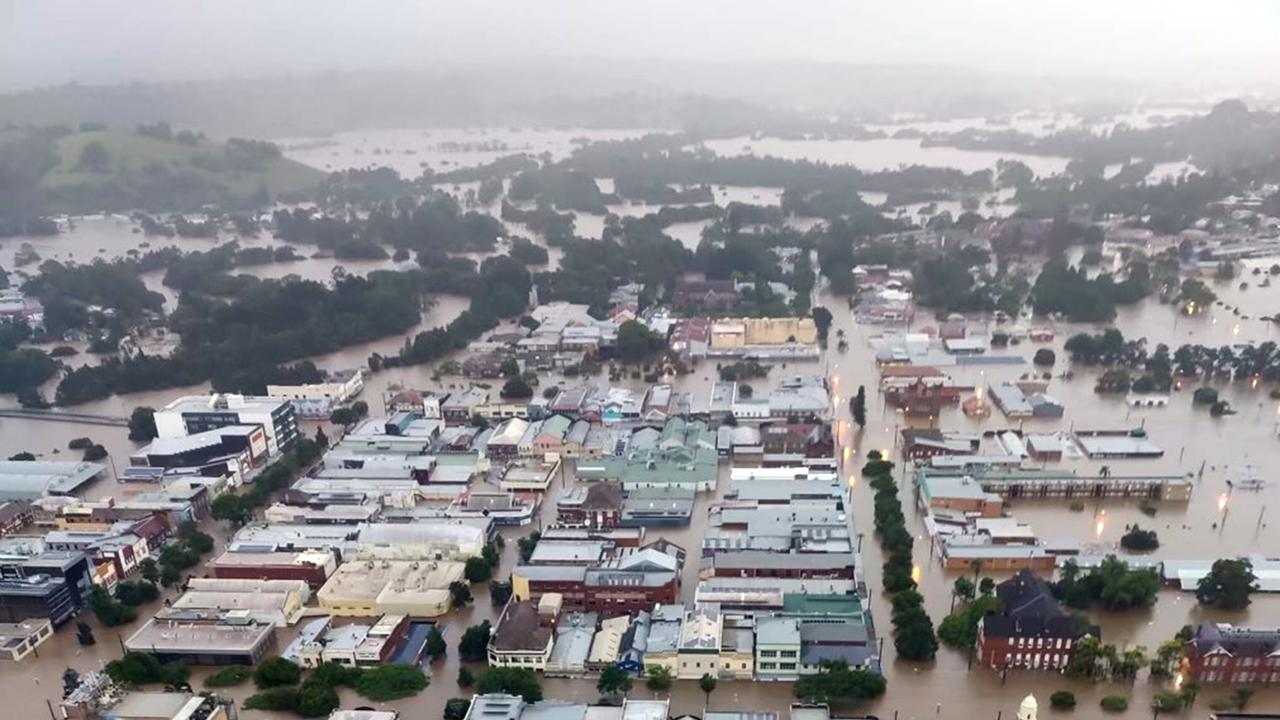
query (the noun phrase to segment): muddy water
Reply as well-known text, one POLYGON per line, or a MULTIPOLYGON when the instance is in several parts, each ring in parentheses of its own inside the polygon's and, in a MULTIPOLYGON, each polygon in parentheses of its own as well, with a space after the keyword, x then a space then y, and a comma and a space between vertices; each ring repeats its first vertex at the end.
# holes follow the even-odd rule
POLYGON ((770 137, 755 138, 742 137, 704 141, 707 148, 722 156, 749 155, 852 165, 866 171, 875 171, 895 168, 901 165, 920 165, 955 168, 967 172, 994 169, 999 159, 1018 160, 1027 164, 1037 175, 1045 176, 1063 172, 1068 158, 987 151, 965 150, 941 146, 926 147, 917 139, 833 140, 799 140, 770 137))
MULTIPOLYGON (((1111 461, 1113 472, 1189 472, 1197 475, 1190 503, 1161 503, 1154 519, 1142 514, 1132 502, 1109 501, 1076 514, 1056 503, 1013 503, 1012 514, 1033 526, 1042 537, 1074 539, 1100 551, 1113 549, 1127 523, 1137 522, 1160 533, 1159 558, 1201 558, 1260 551, 1273 553, 1280 544, 1273 517, 1280 505, 1280 481, 1258 493, 1233 493, 1223 513, 1217 503, 1232 469, 1248 461, 1267 471, 1275 462, 1280 406, 1266 395, 1268 388, 1234 384, 1218 385, 1240 414, 1216 419, 1190 404, 1191 385, 1180 390, 1167 408, 1132 411, 1118 398, 1101 398, 1091 391, 1097 372, 1078 368, 1074 380, 1054 379, 1049 391, 1067 404, 1066 418, 1034 427, 1115 429, 1142 425, 1167 454, 1160 461, 1111 461)), ((1142 717, 1155 687, 1144 676, 1132 687, 1122 683, 1096 686, 1038 673, 1016 672, 1004 680, 988 671, 967 668, 964 655, 943 648, 936 663, 922 666, 895 660, 891 640, 885 646, 889 694, 865 708, 885 718, 958 718, 1010 716, 1023 696, 1034 692, 1042 702, 1055 690, 1072 689, 1080 699, 1079 717, 1098 717, 1097 699, 1113 692, 1132 694, 1130 717, 1142 717)), ((853 456, 845 471, 854 486, 853 520, 864 533, 872 527, 871 492, 858 478, 858 469, 870 449, 893 449, 898 432, 908 421, 884 407, 873 362, 874 344, 883 329, 854 325, 842 298, 822 298, 836 316, 832 334, 844 329, 851 345, 847 354, 831 352, 821 361, 792 363, 753 385, 762 390, 790 372, 830 372, 841 402, 840 439, 853 456), (866 429, 852 429, 845 406, 858 385, 867 386, 870 421, 866 429)), ((1280 288, 1257 288, 1261 277, 1248 274, 1232 283, 1214 285, 1226 305, 1194 318, 1177 318, 1169 307, 1150 301, 1122 310, 1115 324, 1129 336, 1146 335, 1151 342, 1216 344, 1280 339, 1275 325, 1255 319, 1280 307, 1280 288)), ((82 650, 66 627, 41 649, 41 657, 18 666, 0 666, 0 685, 15 717, 44 717, 46 699, 57 701, 63 667, 90 670, 119 655, 116 631, 98 630, 98 645, 82 650)), ((1092 613, 1109 643, 1157 646, 1185 623, 1207 620, 1270 626, 1280 625, 1280 597, 1258 596, 1249 610, 1234 614, 1200 610, 1191 595, 1165 590, 1154 609, 1120 614, 1092 613)), ((133 448, 123 428, 91 427, 0 419, 0 452, 5 456, 25 449, 52 458, 67 457, 66 442, 86 434, 105 444, 119 462, 133 448)), ((465 626, 496 616, 484 588, 476 588, 477 605, 444 619, 452 655, 432 669, 432 685, 418 697, 381 705, 401 710, 406 717, 436 718, 448 697, 470 695, 455 685, 458 664, 453 647, 465 626)), ((944 572, 931 555, 919 515, 908 508, 908 523, 920 539, 915 552, 924 595, 936 622, 946 613, 954 574, 944 572)), ((724 681, 710 699, 712 709, 745 708, 785 711, 790 699, 789 686, 724 681)), ((364 397, 377 410, 383 389, 393 385, 445 389, 462 383, 457 377, 433 384, 429 366, 385 370, 370 379, 364 397)), ((161 406, 180 394, 205 391, 197 387, 110 398, 76 408, 80 411, 124 416, 136 405, 161 406)), ((361 366, 371 352, 395 353, 405 338, 393 337, 314 359, 326 369, 361 366)), ((716 492, 699 498, 693 527, 650 533, 669 538, 697 554, 708 506, 727 488, 724 469, 716 492)), ((879 594, 881 554, 870 533, 863 545, 873 611, 882 631, 888 628, 889 607, 879 594)), ((597 696, 593 680, 546 680, 543 687, 548 697, 593 701, 597 696)), ((997 414, 977 422, 952 409, 931 422, 951 429, 990 430, 1016 426, 997 414)), ((1032 369, 1027 365, 949 371, 958 379, 980 383, 1015 379, 1032 369)), ((671 692, 672 713, 702 713, 704 698, 694 683, 682 682, 671 692)), ((715 363, 701 362, 689 376, 677 379, 677 386, 703 399, 715 375, 715 363)), ((412 332, 447 322, 466 306, 460 298, 441 298, 412 332)), ((142 239, 106 220, 106 229, 84 245, 97 248, 98 237, 114 237, 120 254, 142 239)), ((1057 373, 1067 366, 1061 344, 1074 332, 1100 329, 1056 324, 1057 373)), ((696 584, 696 562, 685 568, 682 595, 691 602, 696 584)), ((1274 691, 1255 696, 1252 708, 1280 708, 1280 694, 1274 691)), ((564 490, 558 483, 541 509, 544 523, 554 517, 554 497, 564 490)), ((515 562, 514 541, 508 543, 499 577, 508 573, 515 562)), ((1195 714, 1226 690, 1203 689, 1195 714)), ((765 205, 764 189, 728 189, 765 205)), ((111 483, 100 483, 89 491, 95 497, 118 491, 111 483)), ((343 706, 376 705, 345 692, 343 706)), ((1004 351, 1030 357, 1035 347, 1027 343, 1004 351)), ((306 272, 325 278, 331 265, 319 262, 306 272)), ((639 682, 632 697, 652 696, 639 682)), ((524 532, 508 529, 502 533, 511 540, 524 532)), ((937 323, 922 314, 915 326, 937 323)), ((16 244, 8 240, 2 248, 8 254, 16 244)), ((543 386, 563 380, 549 375, 543 386)), ((231 693, 243 699, 248 688, 231 693)), ((249 712, 241 717, 269 717, 249 712)))
POLYGON ((555 160, 563 159, 579 145, 581 140, 596 141, 624 140, 659 131, 636 129, 601 130, 580 128, 556 129, 502 128, 439 129, 357 130, 322 138, 277 139, 287 157, 326 171, 390 166, 406 178, 418 176, 428 167, 438 172, 483 165, 505 156, 522 153, 538 156, 546 155, 555 160))
MULTIPOLYGON (((1112 461, 1114 472, 1197 471, 1202 461, 1207 467, 1188 504, 1162 503, 1155 518, 1144 517, 1130 502, 1112 501, 1077 514, 1052 503, 1016 503, 1011 510, 1045 537, 1068 537, 1106 548, 1115 544, 1125 522, 1139 522, 1159 531, 1162 545, 1157 555, 1168 557, 1205 557, 1264 550, 1276 545, 1276 534, 1265 515, 1260 525, 1256 515, 1265 504, 1280 507, 1277 485, 1253 496, 1233 495, 1224 520, 1216 503, 1227 476, 1222 468, 1247 454, 1264 465, 1274 457, 1274 403, 1246 387, 1223 387, 1227 397, 1242 409, 1264 401, 1264 410, 1214 420, 1191 406, 1186 389, 1167 408, 1130 412, 1118 400, 1097 398, 1092 392, 1092 372, 1079 372, 1073 380, 1054 380, 1050 390, 1067 404, 1067 417, 1047 427, 1127 427, 1141 423, 1168 454, 1161 462, 1112 461), (1095 532, 1102 509, 1106 511, 1102 534, 1095 532)), ((1131 711, 1124 717, 1142 717, 1155 687, 1143 676, 1135 685, 1082 683, 1047 674, 1018 672, 1004 680, 982 669, 968 670, 964 655, 943 648, 935 664, 921 665, 897 661, 888 641, 885 666, 890 692, 865 709, 887 718, 972 718, 1013 712, 1023 695, 1034 692, 1041 700, 1057 689, 1072 689, 1080 699, 1079 717, 1098 717, 1097 702, 1102 695, 1116 692, 1132 694, 1131 711)), ((872 528, 871 491, 858 480, 858 468, 870 449, 892 449, 903 419, 884 409, 876 384, 872 345, 882 329, 854 325, 840 298, 823 298, 836 313, 834 329, 845 329, 851 345, 849 352, 775 369, 772 378, 752 383, 763 389, 788 372, 830 371, 843 407, 858 384, 867 386, 872 419, 864 430, 854 430, 842 408, 840 437, 854 455, 845 470, 854 486, 854 520, 863 533, 872 528)), ((1200 610, 1191 596, 1166 589, 1152 610, 1113 614, 1093 613, 1108 642, 1156 647, 1185 623, 1209 620, 1274 626, 1280 616, 1280 597, 1258 596, 1250 610, 1234 614, 1200 610)), ((71 632, 63 631, 43 650, 40 661, 0 670, 0 683, 24 712, 39 718, 45 697, 54 697, 63 666, 87 670, 118 654, 110 632, 99 632, 99 645, 81 652, 71 632)), ((1233 337, 1230 312, 1217 308, 1206 317, 1180 320, 1175 328, 1170 309, 1150 302, 1122 314, 1116 324, 1131 335, 1143 331, 1154 340, 1191 338, 1215 343, 1233 337)), ((384 704, 411 717, 437 717, 446 699, 470 694, 456 686, 457 658, 452 655, 432 668, 432 686, 415 698, 384 704)), ((789 686, 724 681, 711 697, 711 707, 785 710, 790 701, 789 686)), ((921 538, 915 554, 928 607, 936 621, 946 614, 953 577, 932 560, 919 515, 908 509, 908 524, 921 538)), ((881 553, 869 533, 863 547, 872 607, 881 628, 887 627, 889 607, 879 593, 881 553)), ((693 550, 698 548, 707 509, 728 485, 723 468, 717 492, 699 498, 693 527, 655 532, 693 550)), ((444 619, 451 648, 467 625, 495 617, 484 588, 477 588, 475 606, 444 619)), ((594 680, 545 680, 547 697, 594 701, 594 680)), ((367 393, 373 399, 381 386, 395 381, 429 388, 428 368, 408 368, 375 376, 367 393)), ((703 696, 694 683, 681 682, 670 695, 673 713, 701 713, 703 696)), ((936 422, 947 428, 994 429, 1012 425, 998 416, 977 423, 956 412, 945 412, 936 422)), ((954 373, 957 378, 976 381, 1014 379, 1031 368, 1024 366, 954 373)), ((714 363, 703 363, 677 384, 696 393, 704 393, 715 375, 714 363)), ((1226 301, 1271 305, 1275 297, 1250 289, 1239 298, 1223 288, 1226 301)), ((696 565, 686 567, 681 595, 690 602, 696 585, 696 565)), ((1280 707, 1280 697, 1273 691, 1256 695, 1253 708, 1280 707)), ((565 487, 557 482, 542 508, 543 523, 554 516, 554 499, 565 487)), ((1084 328, 1061 324, 1054 345, 1060 352, 1065 337, 1084 328)), ((515 561, 513 541, 508 543, 500 576, 507 574, 515 561)), ((1240 331, 1265 338, 1271 327, 1253 322, 1240 331)), ((1226 691, 1205 689, 1198 708, 1226 691)), ((371 704, 346 692, 343 707, 371 704)), ((638 683, 634 698, 654 695, 638 683)), ((1006 350, 1030 356, 1031 345, 1006 350)), ((511 541, 523 532, 505 529, 504 534, 511 541)), ((232 694, 243 698, 249 690, 236 689, 232 694)))

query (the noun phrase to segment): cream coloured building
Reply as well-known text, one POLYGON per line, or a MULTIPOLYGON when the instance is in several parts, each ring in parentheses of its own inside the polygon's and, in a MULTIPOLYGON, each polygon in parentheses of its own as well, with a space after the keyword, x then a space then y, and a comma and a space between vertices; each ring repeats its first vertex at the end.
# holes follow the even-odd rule
POLYGON ((357 617, 373 617, 388 614, 398 614, 413 617, 438 617, 451 609, 450 583, 464 581, 464 564, 459 562, 415 560, 357 559, 341 564, 317 594, 320 607, 338 616, 357 617))
POLYGON ((814 344, 817 340, 817 330, 813 320, 809 318, 783 317, 785 318, 727 318, 713 323, 711 330, 710 347, 714 350, 726 350, 753 346, 770 345, 779 345, 787 343, 814 344))
POLYGON ((183 610, 206 610, 239 611, 260 622, 280 626, 292 625, 301 617, 304 607, 310 596, 310 588, 304 580, 257 580, 214 578, 191 578, 188 582, 187 591, 171 604, 173 608, 183 610))
POLYGON ((699 679, 706 673, 718 678, 720 671, 720 652, 723 630, 723 619, 717 609, 702 607, 687 611, 683 622, 677 654, 678 660, 677 679, 699 679))

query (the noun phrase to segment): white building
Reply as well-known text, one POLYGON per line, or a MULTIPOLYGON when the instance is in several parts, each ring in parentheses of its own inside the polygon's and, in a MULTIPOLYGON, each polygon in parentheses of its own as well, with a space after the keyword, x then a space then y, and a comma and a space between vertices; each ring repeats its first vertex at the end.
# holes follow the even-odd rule
POLYGON ((214 394, 206 396, 185 396, 175 400, 153 415, 159 438, 178 438, 219 428, 236 425, 256 425, 262 427, 266 436, 268 451, 273 455, 288 449, 298 437, 297 416, 293 403, 286 399, 228 394, 214 394))
POLYGON ((267 397, 289 400, 293 403, 297 413, 303 417, 316 418, 327 418, 333 409, 358 395, 364 388, 364 377, 362 368, 328 373, 322 382, 296 385, 266 385, 267 397))

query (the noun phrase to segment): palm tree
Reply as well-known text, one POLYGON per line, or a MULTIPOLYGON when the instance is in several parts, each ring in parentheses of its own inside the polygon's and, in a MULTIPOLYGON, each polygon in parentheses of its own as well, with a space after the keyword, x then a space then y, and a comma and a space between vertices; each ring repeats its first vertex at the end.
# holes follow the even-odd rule
POLYGON ((699 687, 705 693, 704 714, 709 707, 709 701, 711 693, 716 689, 718 682, 717 678, 709 673, 704 673, 699 681, 699 687))
POLYGON ((979 559, 974 561, 970 564, 973 570, 974 582, 977 582, 980 574, 983 567, 983 561, 979 559))

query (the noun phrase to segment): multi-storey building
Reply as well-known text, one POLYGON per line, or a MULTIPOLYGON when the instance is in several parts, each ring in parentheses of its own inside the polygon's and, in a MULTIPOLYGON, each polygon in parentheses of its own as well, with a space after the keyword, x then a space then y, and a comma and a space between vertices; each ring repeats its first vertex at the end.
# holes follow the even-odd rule
POLYGON ((1015 668, 1058 670, 1065 668, 1080 641, 1086 636, 1100 638, 1100 628, 1085 624, 1063 611, 1052 595, 1048 583, 1028 570, 1023 570, 997 586, 997 594, 1004 608, 1001 612, 988 614, 980 621, 977 642, 978 661, 981 665, 1000 670, 1015 668))
POLYGON ((1183 670, 1188 679, 1200 684, 1264 685, 1280 685, 1280 629, 1245 628, 1224 624, 1201 623, 1196 627, 1194 635, 1184 646, 1183 670))
POLYGON ((298 437, 297 416, 293 404, 287 399, 226 394, 216 394, 208 396, 186 396, 175 400, 156 412, 154 418, 159 438, 179 438, 231 426, 260 426, 264 431, 268 453, 275 454, 288 449, 298 437))

